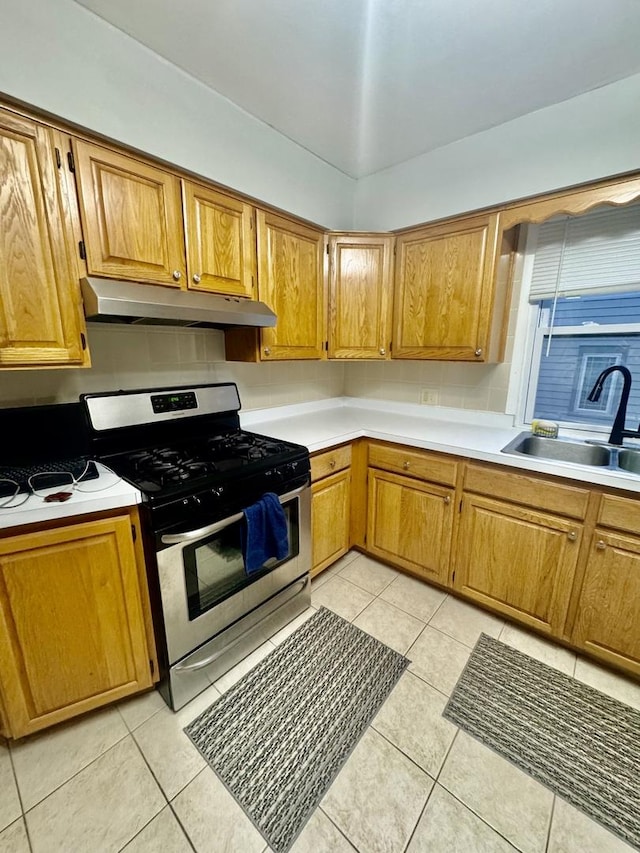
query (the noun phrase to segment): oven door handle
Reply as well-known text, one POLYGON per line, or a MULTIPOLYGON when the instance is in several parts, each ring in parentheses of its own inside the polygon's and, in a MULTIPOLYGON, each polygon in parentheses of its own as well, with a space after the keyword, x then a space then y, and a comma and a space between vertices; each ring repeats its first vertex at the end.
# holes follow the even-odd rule
MULTIPOLYGON (((172 545, 197 540, 216 533, 236 522, 241 520, 244 516, 242 511, 233 515, 221 521, 193 530, 182 533, 170 534, 163 534, 161 537, 161 543, 168 545, 172 545)), ((293 491, 278 497, 282 505, 302 493, 309 485, 305 485, 293 491)))

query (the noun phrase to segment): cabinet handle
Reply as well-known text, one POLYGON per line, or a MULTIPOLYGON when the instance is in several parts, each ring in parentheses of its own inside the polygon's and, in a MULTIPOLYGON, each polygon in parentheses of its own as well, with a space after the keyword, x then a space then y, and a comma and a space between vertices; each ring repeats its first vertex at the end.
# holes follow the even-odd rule
POLYGON ((198 274, 194 274, 193 277, 193 282, 197 284, 198 282, 199 284, 201 280, 201 276, 198 274))
POLYGON ((451 497, 448 495, 443 498, 444 502, 445 505, 449 505, 451 502, 451 497))
POLYGON ((576 531, 572 530, 568 532, 567 536, 570 541, 576 541, 577 537, 577 535, 576 531))
POLYGON ((271 353, 270 347, 265 347, 264 350, 264 354, 265 356, 269 356, 271 353))
POLYGON ((482 356, 483 350, 482 352, 482 348, 477 348, 474 353, 475 356, 478 357, 482 356))
POLYGON ((383 346, 379 349, 379 353, 381 356, 385 356, 386 354, 386 350, 383 346))
POLYGON ((172 274, 173 279, 177 281, 181 279, 182 273, 178 270, 174 270, 172 274))
POLYGON ((605 550, 606 546, 606 544, 603 540, 599 539, 596 545, 596 549, 601 550, 605 550))
POLYGON ((408 470, 410 467, 410 463, 409 461, 405 461, 403 464, 403 468, 404 470, 408 470))
POLYGON ((336 465, 336 462, 333 458, 329 463, 329 467, 332 469, 334 469, 336 465))

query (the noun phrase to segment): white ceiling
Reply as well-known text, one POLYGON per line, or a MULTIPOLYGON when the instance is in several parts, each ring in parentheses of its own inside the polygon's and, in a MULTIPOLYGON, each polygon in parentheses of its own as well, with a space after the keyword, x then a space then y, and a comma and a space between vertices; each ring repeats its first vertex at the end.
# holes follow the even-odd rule
POLYGON ((509 120, 640 72, 640 0, 314 0, 75 0, 255 116, 352 177, 362 177, 509 120))

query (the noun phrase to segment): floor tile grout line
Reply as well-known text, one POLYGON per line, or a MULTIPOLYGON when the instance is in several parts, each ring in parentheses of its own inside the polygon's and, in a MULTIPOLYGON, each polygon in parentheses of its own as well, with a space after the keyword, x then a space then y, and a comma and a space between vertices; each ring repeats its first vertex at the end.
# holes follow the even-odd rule
POLYGON ((322 812, 325 817, 335 828, 338 832, 346 841, 353 849, 356 853, 360 853, 359 849, 334 821, 326 811, 322 807, 320 803, 314 811, 311 817, 318 811, 322 812))
MULTIPOLYGON (((36 808, 52 795, 77 776, 100 759, 119 744, 123 742, 128 737, 132 737, 132 733, 127 730, 125 734, 119 738, 97 755, 90 761, 46 794, 43 798, 23 812, 23 816, 25 816, 36 808)), ((22 798, 21 805, 22 807, 22 798)))
POLYGON ((521 851, 523 849, 517 845, 515 841, 511 840, 481 815, 477 812, 452 791, 440 782, 436 782, 443 790, 465 809, 475 816, 479 821, 490 829, 494 833, 504 840, 512 848, 517 851, 521 851))
POLYGON ((421 810, 417 820, 410 834, 406 844, 403 848, 402 853, 406 853, 411 843, 422 818, 426 810, 433 793, 436 788, 437 783, 434 779, 434 784, 433 784, 422 809, 421 810))
POLYGON ((549 850, 549 847, 551 839, 551 833, 553 824, 553 820, 556 806, 557 799, 557 795, 554 793, 550 813, 545 846, 545 853, 549 850))

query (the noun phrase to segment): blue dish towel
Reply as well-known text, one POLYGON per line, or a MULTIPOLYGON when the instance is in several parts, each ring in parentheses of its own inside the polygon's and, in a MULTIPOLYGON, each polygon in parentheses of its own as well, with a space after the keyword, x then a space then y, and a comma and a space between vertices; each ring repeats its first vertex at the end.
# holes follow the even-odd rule
POLYGON ((280 560, 287 556, 289 549, 288 533, 285 513, 280 503, 278 496, 273 493, 266 493, 260 500, 243 510, 245 521, 242 539, 242 548, 246 574, 251 574, 261 570, 268 559, 275 558, 280 560))

